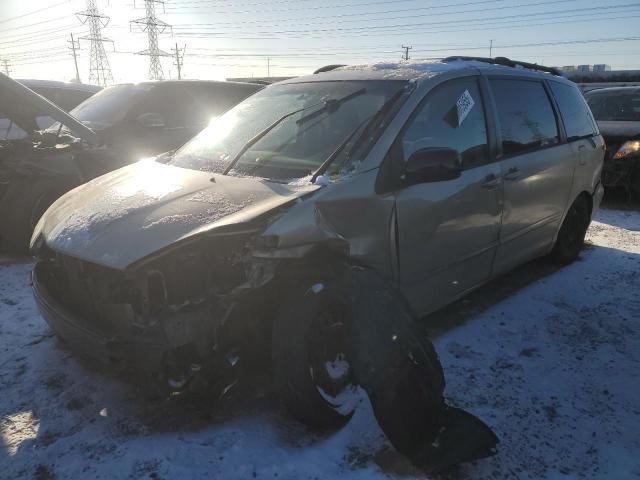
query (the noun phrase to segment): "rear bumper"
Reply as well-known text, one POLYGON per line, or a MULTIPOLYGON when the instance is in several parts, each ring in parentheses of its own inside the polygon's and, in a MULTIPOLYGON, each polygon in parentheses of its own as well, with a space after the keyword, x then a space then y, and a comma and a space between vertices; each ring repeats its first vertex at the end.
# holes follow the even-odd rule
POLYGON ((75 353, 98 362, 104 366, 116 369, 149 371, 158 372, 162 370, 168 346, 162 342, 129 341, 88 328, 84 322, 58 302, 51 296, 44 285, 38 281, 37 268, 32 272, 32 289, 37 306, 42 316, 59 337, 64 340, 75 353))

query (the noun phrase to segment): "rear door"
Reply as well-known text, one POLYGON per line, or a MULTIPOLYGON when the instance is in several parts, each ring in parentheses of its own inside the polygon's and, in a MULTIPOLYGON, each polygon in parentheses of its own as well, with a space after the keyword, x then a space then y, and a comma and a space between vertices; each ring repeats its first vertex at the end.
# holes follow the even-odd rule
POLYGON ((399 267, 400 286, 417 314, 424 314, 446 304, 489 278, 499 235, 502 197, 501 171, 499 162, 495 162, 489 140, 491 136, 484 109, 485 102, 479 85, 478 77, 472 76, 449 81, 437 87, 429 93, 408 122, 396 143, 404 162, 416 151, 425 148, 452 148, 460 152, 464 170, 458 179, 400 187, 396 195, 399 267))
POLYGON ((498 126, 498 136, 504 187, 504 205, 500 242, 494 266, 494 273, 501 273, 543 253, 551 246, 560 223, 570 194, 575 161, 574 151, 563 139, 558 120, 550 95, 544 82, 535 78, 501 77, 489 77, 498 126))

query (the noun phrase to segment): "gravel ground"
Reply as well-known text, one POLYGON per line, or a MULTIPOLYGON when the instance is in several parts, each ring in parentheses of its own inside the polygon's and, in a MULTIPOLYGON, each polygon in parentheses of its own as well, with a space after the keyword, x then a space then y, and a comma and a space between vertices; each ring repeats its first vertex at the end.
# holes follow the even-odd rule
MULTIPOLYGON (((534 262, 484 287, 459 303, 423 321, 437 335, 436 345, 447 376, 446 394, 450 402, 473 412, 494 428, 501 439, 497 456, 465 465, 447 474, 446 478, 563 478, 640 479, 640 212, 629 210, 602 210, 589 231, 588 246, 577 263, 559 270, 542 261, 534 262)), ((157 478, 236 478, 321 479, 425 478, 391 449, 377 425, 365 397, 347 427, 323 436, 311 434, 287 418, 272 401, 266 379, 258 379, 239 388, 223 401, 186 402, 178 399, 152 403, 139 396, 133 386, 81 364, 59 343, 36 311, 29 288, 30 263, 6 263, 0 269, 0 478, 157 478)))

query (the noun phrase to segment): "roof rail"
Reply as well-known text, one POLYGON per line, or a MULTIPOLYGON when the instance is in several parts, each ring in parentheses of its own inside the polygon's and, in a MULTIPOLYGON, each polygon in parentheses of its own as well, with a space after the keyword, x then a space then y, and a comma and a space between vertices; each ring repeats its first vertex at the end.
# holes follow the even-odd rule
POLYGON ((319 68, 312 73, 315 74, 326 72, 342 67, 346 66, 347 65, 339 64, 330 64, 332 65, 327 65, 320 68, 319 68))
POLYGON ((451 56, 441 60, 444 62, 448 62, 457 60, 468 61, 476 61, 511 67, 521 67, 527 69, 540 71, 552 74, 558 76, 562 76, 561 72, 556 68, 543 66, 526 62, 514 60, 504 57, 498 57, 492 58, 484 57, 462 56, 451 56))

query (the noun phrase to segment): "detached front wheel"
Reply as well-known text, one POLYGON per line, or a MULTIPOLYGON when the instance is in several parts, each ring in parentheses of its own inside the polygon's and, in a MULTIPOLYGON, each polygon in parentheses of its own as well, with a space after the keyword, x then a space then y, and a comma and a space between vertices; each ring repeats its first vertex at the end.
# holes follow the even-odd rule
POLYGON ((353 380, 351 338, 352 318, 350 304, 345 291, 332 282, 318 280, 305 282, 298 288, 294 288, 282 304, 274 324, 272 340, 272 356, 275 384, 287 408, 296 419, 309 426, 318 429, 337 427, 345 423, 351 416, 357 403, 356 386, 353 380))

